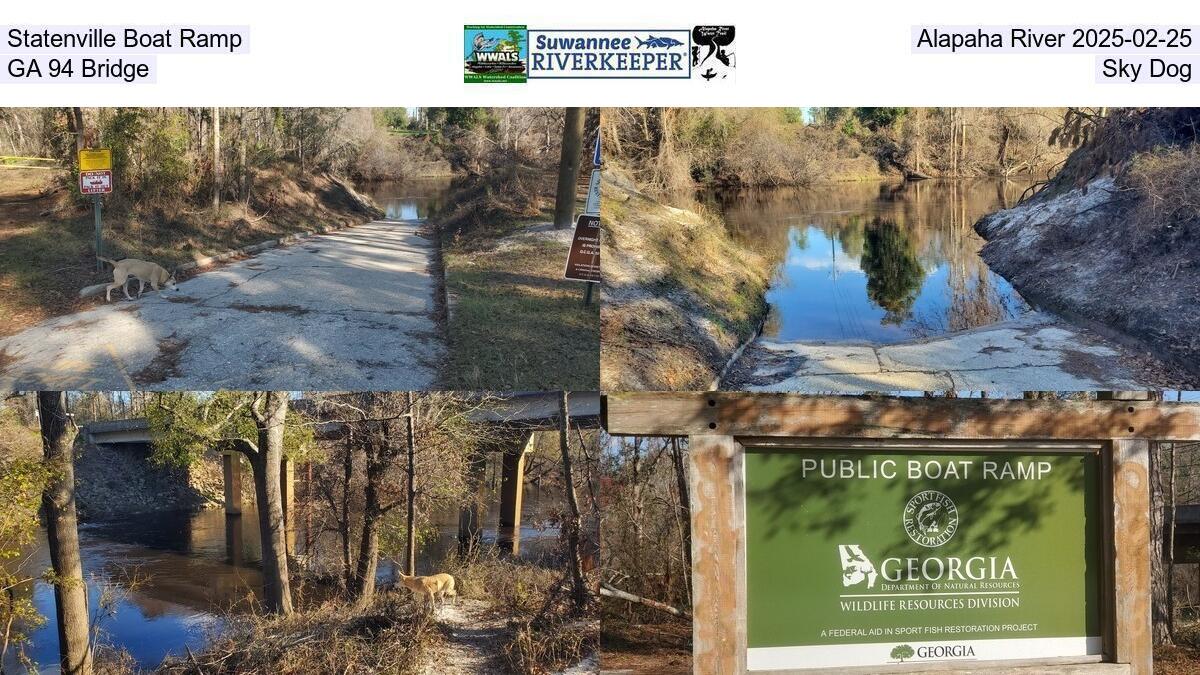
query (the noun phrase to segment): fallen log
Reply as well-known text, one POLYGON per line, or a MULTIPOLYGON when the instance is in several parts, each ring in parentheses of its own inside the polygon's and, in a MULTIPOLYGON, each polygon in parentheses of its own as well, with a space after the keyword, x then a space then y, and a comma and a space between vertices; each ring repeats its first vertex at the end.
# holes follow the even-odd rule
POLYGON ((610 597, 644 605, 670 614, 682 618, 691 618, 689 613, 662 602, 636 595, 616 588, 603 581, 600 586, 600 595, 606 597, 610 597))

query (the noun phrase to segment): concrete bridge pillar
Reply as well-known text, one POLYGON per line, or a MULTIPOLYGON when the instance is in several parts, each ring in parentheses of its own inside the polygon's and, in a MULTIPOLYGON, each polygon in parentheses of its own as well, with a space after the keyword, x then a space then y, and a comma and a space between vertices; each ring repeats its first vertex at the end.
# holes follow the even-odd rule
POLYGON ((235 452, 223 452, 222 457, 223 478, 224 486, 224 508, 227 516, 240 516, 242 512, 242 486, 241 481, 242 477, 241 456, 235 452))
POLYGON ((458 538, 458 545, 460 554, 467 555, 476 550, 482 538, 483 517, 485 500, 484 490, 486 482, 487 452, 477 449, 472 457, 468 468, 467 481, 468 493, 475 497, 472 501, 460 507, 458 538))
POLYGON ((243 520, 241 515, 227 514, 225 522, 225 539, 227 559, 230 565, 237 567, 243 566, 245 562, 243 532, 243 520))
POLYGON ((502 457, 502 474, 500 490, 500 507, 497 543, 501 549, 513 555, 519 555, 523 494, 524 465, 526 454, 532 447, 533 433, 529 432, 517 438, 513 446, 504 450, 502 457))

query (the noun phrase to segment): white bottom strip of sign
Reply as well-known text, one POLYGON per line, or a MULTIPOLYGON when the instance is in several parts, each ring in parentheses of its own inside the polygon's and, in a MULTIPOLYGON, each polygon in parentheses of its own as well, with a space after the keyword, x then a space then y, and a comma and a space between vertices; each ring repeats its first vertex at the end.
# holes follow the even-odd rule
POLYGON ((893 642, 833 645, 749 648, 747 654, 747 669, 753 671, 895 664, 903 663, 942 661, 979 661, 1046 658, 1095 655, 1102 653, 1102 639, 1098 637, 1068 637, 1064 638, 1037 638, 918 642, 908 641, 898 638, 893 642), (911 647, 911 652, 900 647, 911 647))

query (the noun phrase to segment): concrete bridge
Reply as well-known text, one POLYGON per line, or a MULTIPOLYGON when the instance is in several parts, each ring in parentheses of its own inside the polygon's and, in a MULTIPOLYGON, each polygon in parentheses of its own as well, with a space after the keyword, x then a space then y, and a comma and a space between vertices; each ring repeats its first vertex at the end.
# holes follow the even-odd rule
MULTIPOLYGON (((558 431, 559 393, 554 391, 506 393, 485 401, 484 405, 472 412, 468 419, 486 429, 489 437, 470 462, 468 484, 478 498, 460 509, 458 537, 460 548, 468 549, 478 545, 482 538, 484 509, 483 494, 488 456, 493 453, 502 453, 498 534, 498 546, 514 555, 519 553, 525 461, 534 444, 534 433, 558 431)), ((144 417, 87 424, 83 430, 88 442, 98 445, 132 444, 149 446, 152 441, 148 422, 144 417)), ((225 515, 235 519, 227 529, 240 531, 240 517, 243 511, 243 465, 239 453, 227 452, 222 455, 225 515)), ((588 429, 600 428, 601 400, 599 392, 569 392, 568 406, 572 424, 588 429)), ((296 488, 295 464, 285 458, 281 468, 281 490, 289 545, 294 551, 295 539, 294 511, 296 488)), ((342 429, 339 424, 319 425, 316 431, 319 440, 335 440, 341 437, 342 429)), ((226 532, 230 558, 236 561, 240 556, 235 540, 241 539, 226 532)))

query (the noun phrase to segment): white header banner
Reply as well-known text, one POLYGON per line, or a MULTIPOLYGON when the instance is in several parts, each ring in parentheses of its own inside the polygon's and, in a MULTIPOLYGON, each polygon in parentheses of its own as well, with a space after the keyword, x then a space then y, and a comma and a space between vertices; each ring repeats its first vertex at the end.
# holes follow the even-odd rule
POLYGON ((8 3, 0 30, 0 101, 5 105, 326 105, 349 106, 448 105, 530 106, 535 105, 844 106, 867 105, 1185 105, 1195 101, 1199 85, 1190 72, 1200 57, 1200 4, 1149 1, 1125 5, 1017 0, 999 5, 940 0, 920 3, 862 2, 849 12, 845 5, 611 0, 601 3, 525 2, 387 3, 347 0, 329 6, 223 0, 196 3, 114 0, 110 2, 8 3))

